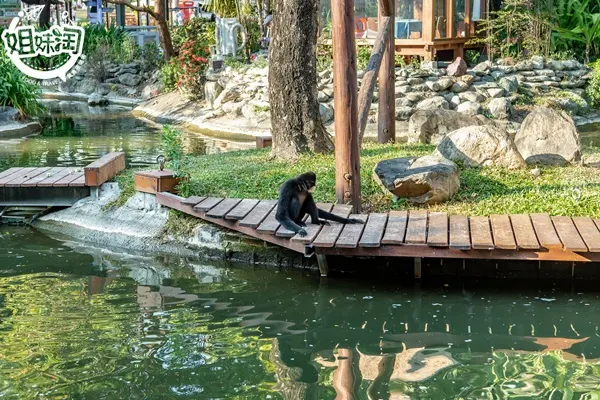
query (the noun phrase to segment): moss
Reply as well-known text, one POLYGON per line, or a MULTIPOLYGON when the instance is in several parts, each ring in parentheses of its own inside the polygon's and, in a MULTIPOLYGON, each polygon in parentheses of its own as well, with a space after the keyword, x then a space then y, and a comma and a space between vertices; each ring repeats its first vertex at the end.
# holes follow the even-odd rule
MULTIPOLYGON (((461 187, 453 199, 447 203, 425 207, 431 211, 443 211, 453 214, 476 215, 488 215, 494 213, 524 213, 547 212, 553 215, 586 215, 600 218, 600 176, 597 169, 580 166, 540 167, 541 176, 536 178, 526 169, 510 171, 502 168, 487 168, 477 169, 461 167, 461 187)), ((277 197, 279 187, 287 179, 310 169, 318 174, 318 185, 314 195, 317 201, 335 202, 335 164, 333 155, 304 155, 295 163, 270 160, 268 148, 201 156, 192 158, 192 173, 190 188, 192 194, 206 196, 272 199, 277 197)), ((372 212, 422 207, 408 204, 405 198, 393 203, 390 194, 380 188, 372 178, 373 168, 379 160, 407 156, 423 156, 431 153, 435 146, 421 145, 388 145, 366 144, 361 152, 361 183, 363 207, 364 212, 372 212)), ((600 156, 600 148, 583 148, 584 157, 600 156)), ((174 233, 186 225, 177 219, 170 222, 174 233)), ((130 172, 118 180, 132 176, 130 172)))

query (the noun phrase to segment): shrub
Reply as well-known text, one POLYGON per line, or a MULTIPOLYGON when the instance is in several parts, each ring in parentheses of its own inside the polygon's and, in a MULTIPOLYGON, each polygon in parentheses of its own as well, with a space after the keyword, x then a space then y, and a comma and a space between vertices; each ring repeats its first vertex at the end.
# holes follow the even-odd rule
POLYGON ((43 107, 39 101, 40 95, 38 85, 32 82, 24 76, 4 54, 4 49, 0 45, 0 106, 8 106, 18 109, 21 119, 30 116, 37 116, 43 111, 43 107))
POLYGON ((191 173, 191 165, 189 157, 185 154, 185 147, 183 139, 183 132, 179 130, 166 125, 163 126, 162 141, 162 145, 168 167, 174 171, 176 177, 181 179, 180 183, 177 188, 180 195, 187 197, 189 194, 189 184, 191 173))
POLYGON ((161 70, 161 77, 163 84, 167 90, 172 90, 176 88, 185 93, 192 99, 202 98, 204 93, 205 72, 208 65, 208 49, 199 41, 190 39, 181 46, 178 56, 171 59, 161 70))
POLYGON ((141 49, 141 66, 143 71, 153 71, 159 68, 163 63, 163 57, 159 48, 154 41, 152 41, 144 44, 144 45, 141 49))
POLYGON ((600 61, 596 61, 593 65, 593 69, 592 78, 590 81, 586 90, 586 93, 590 101, 592 106, 596 108, 600 108, 600 61))

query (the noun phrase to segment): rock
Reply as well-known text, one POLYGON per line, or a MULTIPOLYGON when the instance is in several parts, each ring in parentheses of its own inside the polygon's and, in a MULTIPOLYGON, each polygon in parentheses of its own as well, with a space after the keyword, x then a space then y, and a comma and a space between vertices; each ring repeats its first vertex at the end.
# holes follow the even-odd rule
POLYGON ((528 164, 564 165, 570 163, 578 163, 581 159, 581 154, 579 134, 571 117, 563 111, 559 111, 544 107, 540 107, 533 110, 525 119, 515 137, 515 144, 528 164))
POLYGON ((515 76, 508 76, 510 77, 505 77, 501 78, 498 84, 505 92, 509 94, 517 92, 518 88, 519 85, 518 80, 515 76))
MULTIPOLYGON (((76 86, 74 91, 85 94, 90 94, 96 91, 96 87, 97 87, 99 83, 96 79, 90 78, 84 78, 84 79, 78 82, 76 86)), ((105 82, 109 83, 110 79, 105 82)), ((117 78, 112 78, 115 79, 117 78)))
POLYGON ((326 69, 328 70, 321 71, 318 75, 320 79, 326 79, 326 80, 331 78, 332 76, 332 72, 330 69, 326 69))
POLYGON ((540 70, 544 68, 544 58, 541 56, 533 56, 530 61, 531 67, 533 67, 529 69, 533 69, 540 70))
POLYGON ((402 98, 397 98, 395 101, 395 107, 410 107, 412 106, 412 102, 408 99, 405 97, 400 97, 402 98))
POLYGON ((240 100, 242 95, 241 88, 237 86, 230 85, 222 90, 222 91, 215 100, 213 106, 214 110, 220 108, 222 104, 231 101, 235 102, 240 100))
POLYGON ((399 97, 410 92, 412 90, 410 86, 396 86, 395 89, 395 93, 396 97, 399 97))
POLYGON ((498 80, 504 76, 505 75, 504 72, 503 72, 499 70, 494 70, 496 71, 492 71, 490 75, 491 75, 494 80, 498 80))
POLYGON ((430 90, 436 92, 440 91, 441 89, 440 85, 439 84, 437 81, 427 81, 425 83, 430 90))
POLYGON ((221 108, 225 113, 230 114, 235 117, 238 117, 243 115, 242 109, 245 107, 247 103, 241 102, 226 102, 228 103, 223 104, 221 108))
POLYGON ((484 97, 480 94, 476 92, 462 92, 464 93, 459 93, 459 98, 464 101, 477 102, 481 103, 480 102, 484 101, 484 97))
POLYGON ((159 81, 146 85, 143 89, 141 95, 143 99, 149 99, 158 96, 163 90, 163 85, 161 81, 159 81))
POLYGON ((450 160, 463 163, 465 166, 474 167, 497 166, 511 169, 525 167, 525 162, 517 150, 516 146, 510 139, 506 133, 492 126, 469 126, 452 132, 442 139, 434 153, 442 156, 450 160))
POLYGON ((556 75, 556 73, 554 70, 548 69, 543 69, 541 70, 537 70, 535 71, 536 75, 541 76, 546 76, 551 77, 556 75))
POLYGON ((405 97, 413 103, 417 103, 423 100, 424 96, 422 94, 418 93, 407 93, 405 97))
POLYGON ((487 91, 490 97, 494 99, 503 97, 504 95, 504 89, 496 88, 491 88, 493 89, 488 89, 487 91))
POLYGON ((460 77, 466 74, 468 68, 466 63, 461 57, 457 57, 447 68, 445 73, 449 76, 456 77, 460 77))
POLYGON ((15 108, 6 106, 0 106, 0 123, 12 123, 18 119, 19 117, 19 110, 15 108))
POLYGON ((512 112, 511 103, 509 98, 496 98, 491 100, 487 107, 491 115, 496 119, 504 120, 509 118, 512 112))
POLYGON ((460 98, 456 95, 453 95, 449 102, 451 109, 456 109, 461 103, 461 102, 460 98))
POLYGON ((578 69, 580 65, 578 61, 576 60, 566 60, 564 61, 563 62, 563 68, 566 70, 573 70, 578 69))
POLYGON ((418 85, 424 83, 424 81, 422 78, 416 77, 410 77, 412 78, 408 78, 407 81, 409 85, 418 85))
POLYGON ((436 96, 423 100, 417 104, 416 108, 419 110, 428 110, 443 109, 448 110, 449 106, 448 102, 441 96, 436 96))
POLYGON ((512 65, 500 65, 496 67, 498 68, 497 69, 505 74, 510 74, 516 72, 517 70, 516 66, 512 65))
POLYGON ((396 197, 407 198, 409 202, 420 204, 434 204, 448 201, 457 191, 460 185, 459 173, 456 164, 442 157, 425 156, 420 158, 406 157, 379 161, 374 169, 373 178, 380 186, 389 191, 396 197))
POLYGON ((126 64, 125 64, 120 67, 126 69, 130 69, 134 70, 139 71, 141 67, 139 63, 135 62, 130 63, 126 64))
POLYGON ((223 91, 223 87, 216 81, 209 81, 205 83, 204 92, 205 90, 205 99, 208 105, 212 108, 218 108, 215 105, 217 99, 223 91))
POLYGON ((410 117, 414 114, 415 110, 415 109, 409 106, 398 106, 400 107, 396 107, 396 115, 395 119, 400 121, 404 121, 409 120, 410 117))
POLYGON ((548 60, 547 63, 547 65, 550 69, 558 71, 561 71, 565 69, 562 61, 554 60, 548 60))
POLYGON ((458 82, 454 82, 451 87, 450 90, 455 93, 460 93, 466 91, 469 87, 470 86, 466 83, 462 81, 456 81, 458 82))
MULTIPOLYGON (((529 60, 525 60, 517 63, 515 66, 518 71, 529 71, 533 69, 533 63, 529 60)), ((542 67, 539 69, 543 68, 543 59, 542 62, 542 67)))
POLYGON ((130 73, 124 73, 126 74, 119 75, 118 78, 119 82, 124 85, 132 87, 138 86, 141 81, 141 76, 130 73))
POLYGON ((468 85, 471 85, 475 79, 474 76, 470 75, 462 75, 460 79, 468 85))
POLYGON ((424 84, 421 84, 415 85, 411 87, 411 91, 420 92, 428 92, 429 90, 426 84, 422 83, 424 84))
POLYGON ((109 104, 108 100, 101 95, 97 93, 96 93, 89 95, 88 101, 88 105, 91 106, 105 106, 109 104))
POLYGON ((323 122, 326 123, 332 120, 334 115, 334 113, 333 108, 326 104, 320 102, 319 107, 319 111, 323 122))
POLYGON ((334 93, 332 88, 328 87, 324 89, 323 88, 323 93, 329 97, 329 98, 333 98, 333 93, 334 93))
POLYGON ((324 103, 328 101, 329 101, 329 96, 326 95, 323 91, 319 91, 318 96, 318 100, 320 103, 324 103))
POLYGON ((489 71, 490 67, 490 63, 488 61, 484 61, 484 62, 477 64, 472 70, 475 74, 480 76, 487 75, 489 71))
POLYGON ((541 176, 541 171, 540 169, 536 167, 537 168, 532 169, 530 172, 533 177, 537 177, 541 176))
POLYGON ((416 112, 410 117, 407 136, 408 143, 422 143, 427 144, 431 143, 436 144, 448 133, 464 127, 481 124, 479 121, 467 115, 462 114, 456 111, 440 109, 422 110, 416 112))
POLYGON ((474 116, 483 113, 483 109, 480 103, 476 102, 468 101, 465 102, 460 104, 456 109, 457 112, 471 116, 474 116))
POLYGON ((101 96, 105 96, 109 94, 111 90, 111 89, 109 84, 99 84, 96 88, 96 92, 101 96))
POLYGON ((552 98, 548 99, 547 104, 554 107, 559 108, 565 111, 571 115, 576 115, 579 109, 578 105, 573 99, 566 97, 562 97, 560 98, 552 98))

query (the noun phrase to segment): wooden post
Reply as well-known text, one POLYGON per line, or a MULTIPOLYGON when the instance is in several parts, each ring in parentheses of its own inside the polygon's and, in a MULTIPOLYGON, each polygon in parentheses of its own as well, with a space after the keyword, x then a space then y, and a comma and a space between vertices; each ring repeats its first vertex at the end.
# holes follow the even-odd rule
POLYGON ((388 17, 382 17, 379 26, 379 30, 376 38, 374 44, 366 71, 363 77, 358 97, 358 109, 359 115, 358 119, 359 125, 359 145, 362 144, 364 134, 368 118, 369 111, 372 103, 372 98, 375 85, 377 81, 377 75, 379 72, 383 57, 383 54, 390 36, 387 34, 387 30, 391 25, 392 20, 388 17))
POLYGON ((425 48, 427 52, 424 57, 425 60, 428 61, 433 59, 433 41, 435 37, 435 10, 434 8, 435 0, 423 0, 423 18, 422 22, 423 32, 422 36, 425 43, 425 48))
POLYGON ((394 21, 394 0, 379 0, 379 18, 380 22, 379 26, 383 26, 382 21, 384 17, 389 17, 391 21, 387 30, 387 34, 388 38, 379 72, 379 97, 378 120, 378 142, 381 143, 395 142, 395 58, 394 21))
MULTIPOLYGON (((465 16, 464 20, 465 28, 465 38, 467 38, 471 37, 471 22, 472 16, 471 18, 472 10, 472 4, 473 0, 465 0, 465 16)), ((476 0, 479 1, 481 0, 476 0)))
POLYGON ((455 0, 446 0, 446 38, 456 38, 455 19, 455 0))
POLYGON ((360 152, 357 107, 358 99, 356 61, 356 52, 354 30, 354 7, 353 0, 333 0, 332 5, 332 30, 334 73, 334 104, 335 138, 336 180, 336 194, 337 202, 341 204, 352 204, 354 213, 359 213, 361 208, 360 175, 360 152))

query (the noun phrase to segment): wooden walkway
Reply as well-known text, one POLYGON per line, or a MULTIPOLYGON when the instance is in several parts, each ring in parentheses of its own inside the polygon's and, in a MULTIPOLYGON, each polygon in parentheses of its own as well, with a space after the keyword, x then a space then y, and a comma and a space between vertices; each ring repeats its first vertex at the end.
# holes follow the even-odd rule
POLYGON ((488 217, 470 217, 420 210, 350 215, 351 207, 344 205, 318 204, 319 208, 341 216, 362 219, 366 224, 345 225, 333 222, 323 227, 308 223, 306 238, 296 235, 281 226, 275 219, 276 201, 204 197, 191 197, 187 199, 165 192, 156 194, 159 204, 285 248, 308 255, 315 253, 321 255, 410 257, 492 259, 584 262, 600 261, 600 221, 585 217, 551 217, 545 214, 492 215, 488 217))
POLYGON ((90 196, 90 188, 96 188, 125 168, 124 152, 113 152, 102 157, 85 167, 33 167, 13 168, 0 172, 0 206, 69 206, 82 198, 90 196))

